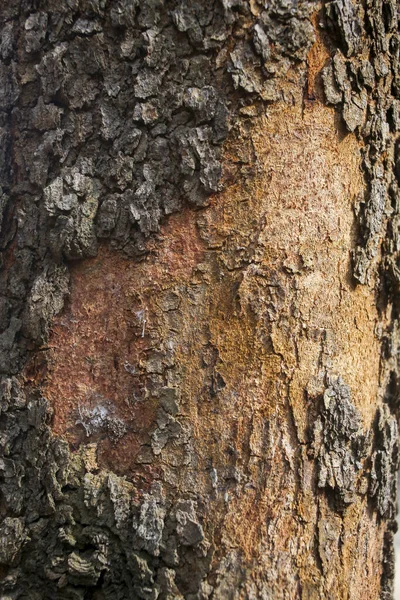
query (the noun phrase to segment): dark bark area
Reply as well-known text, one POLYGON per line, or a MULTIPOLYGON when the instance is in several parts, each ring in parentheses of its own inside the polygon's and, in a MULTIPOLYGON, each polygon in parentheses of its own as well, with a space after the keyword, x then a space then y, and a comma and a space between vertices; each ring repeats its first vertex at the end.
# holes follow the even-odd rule
MULTIPOLYGON (((357 578, 347 585, 346 557, 335 563, 347 536, 360 536, 365 524, 358 507, 370 516, 370 528, 365 535, 365 555, 369 558, 376 543, 380 588, 372 585, 371 597, 389 599, 393 577, 393 540, 398 452, 399 325, 399 56, 398 7, 394 1, 368 1, 363 5, 340 0, 325 3, 272 1, 67 0, 12 0, 0 7, 0 283, 1 461, 0 590, 2 598, 103 599, 356 598, 357 578), (291 405, 287 350, 280 349, 274 323, 286 310, 295 321, 296 305, 285 307, 301 271, 309 272, 304 252, 298 267, 286 262, 266 273, 256 261, 264 214, 218 215, 223 190, 237 184, 254 196, 260 152, 256 137, 262 117, 278 125, 277 107, 299 107, 305 115, 315 103, 335 106, 338 138, 352 135, 362 154, 363 192, 355 202, 357 236, 347 290, 370 288, 377 309, 376 338, 380 353, 377 397, 371 400, 373 417, 370 425, 353 398, 358 395, 329 363, 328 336, 321 336, 321 381, 302 388, 304 406, 291 405), (303 523, 312 523, 309 545, 282 558, 268 547, 265 531, 255 533, 254 554, 244 547, 244 532, 259 516, 238 513, 238 539, 224 527, 228 503, 256 490, 253 503, 262 506, 262 494, 279 501, 285 487, 298 497, 290 516, 300 524, 292 535, 300 545, 303 523), (242 428, 229 422, 241 392, 235 369, 252 372, 259 348, 285 365, 265 379, 281 387, 282 412, 275 424, 272 405, 263 414, 261 434, 250 416, 242 428), (104 351, 105 372, 83 350, 85 321, 77 309, 92 302, 105 310, 94 323, 87 309, 88 337, 109 334, 101 325, 115 314, 112 349, 104 351), (99 388, 71 399, 69 410, 62 392, 77 374, 70 362, 84 362, 99 388), (236 354, 216 341, 218 315, 229 305, 236 354), (125 316, 131 310, 129 351, 140 367, 123 357, 125 316), (196 410, 184 396, 191 385, 200 402, 196 410), (330 567, 342 581, 334 593, 328 579, 330 567), (108 305, 117 286, 130 293, 108 305), (62 333, 61 313, 77 338, 62 333), (309 554, 309 567, 298 566, 299 553, 309 554), (322 58, 312 61, 310 52, 319 43, 322 58), (221 222, 230 223, 230 238, 223 239, 221 222), (178 361, 173 350, 177 338, 183 349, 178 361), (180 251, 167 246, 177 235, 180 251), (187 285, 185 270, 196 273, 187 285), (227 367, 220 355, 234 357, 227 367), (241 445, 248 464, 241 464, 241 445), (224 432, 225 420, 235 432, 224 432)), ((283 535, 275 521, 268 531, 271 540, 283 535)))

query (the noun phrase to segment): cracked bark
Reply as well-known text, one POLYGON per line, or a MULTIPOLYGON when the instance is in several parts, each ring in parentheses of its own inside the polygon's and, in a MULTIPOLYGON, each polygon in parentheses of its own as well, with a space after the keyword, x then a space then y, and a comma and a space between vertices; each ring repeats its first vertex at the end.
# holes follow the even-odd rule
POLYGON ((0 590, 2 598, 193 600, 390 598, 393 575, 393 540, 398 452, 399 327, 399 39, 396 4, 392 0, 309 2, 242 0, 143 0, 11 0, 0 7, 0 328, 1 414, 0 590))

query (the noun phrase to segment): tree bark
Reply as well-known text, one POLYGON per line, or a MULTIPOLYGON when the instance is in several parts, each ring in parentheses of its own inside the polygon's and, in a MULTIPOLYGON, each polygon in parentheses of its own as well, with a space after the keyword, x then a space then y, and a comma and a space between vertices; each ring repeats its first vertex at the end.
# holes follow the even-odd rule
POLYGON ((290 0, 10 0, 0 6, 0 266, 1 477, 0 590, 3 599, 174 600, 389 599, 392 595, 399 409, 399 176, 400 102, 398 8, 394 0, 309 2, 290 0))

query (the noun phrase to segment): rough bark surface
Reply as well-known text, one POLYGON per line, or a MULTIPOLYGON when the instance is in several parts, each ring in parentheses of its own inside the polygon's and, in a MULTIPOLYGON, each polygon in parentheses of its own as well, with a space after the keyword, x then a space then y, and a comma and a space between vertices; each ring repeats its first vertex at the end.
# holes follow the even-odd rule
POLYGON ((263 599, 390 599, 393 576, 393 538, 398 454, 399 372, 399 240, 400 114, 398 6, 390 0, 312 2, 241 0, 12 0, 0 6, 0 280, 1 461, 0 597, 6 599, 263 599))

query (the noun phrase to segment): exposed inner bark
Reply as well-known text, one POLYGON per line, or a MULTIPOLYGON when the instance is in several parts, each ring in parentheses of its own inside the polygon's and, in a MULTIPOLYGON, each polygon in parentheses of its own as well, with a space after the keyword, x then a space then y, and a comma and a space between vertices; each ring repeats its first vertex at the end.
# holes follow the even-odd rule
POLYGON ((148 464, 152 462, 150 434, 157 416, 159 389, 170 384, 169 365, 165 353, 174 354, 177 341, 170 334, 163 340, 160 331, 166 317, 163 311, 175 311, 181 299, 174 290, 180 283, 188 280, 204 254, 204 246, 196 230, 194 213, 186 211, 178 216, 172 216, 156 240, 148 244, 149 255, 141 262, 137 263, 112 250, 102 249, 98 256, 71 267, 71 293, 66 310, 55 320, 49 343, 48 370, 41 389, 54 408, 53 429, 57 435, 64 435, 74 449, 81 443, 99 439, 100 465, 111 469, 118 474, 126 474, 135 481, 143 475, 147 480, 155 468, 160 478, 159 469, 148 464))

